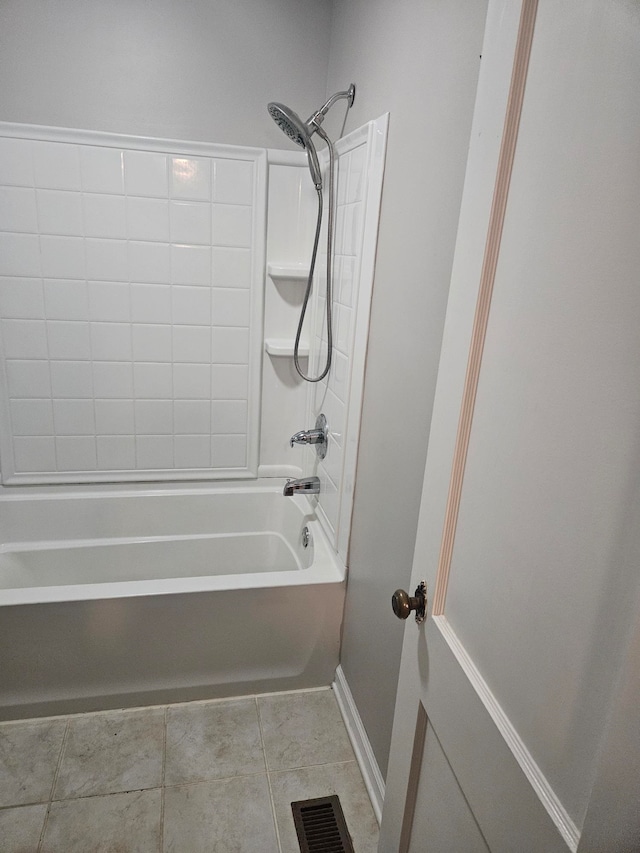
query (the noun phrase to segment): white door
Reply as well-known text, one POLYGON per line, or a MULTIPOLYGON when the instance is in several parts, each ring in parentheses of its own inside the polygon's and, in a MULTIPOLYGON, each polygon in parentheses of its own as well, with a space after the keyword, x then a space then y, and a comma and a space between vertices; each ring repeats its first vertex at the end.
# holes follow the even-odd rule
POLYGON ((411 589, 426 578, 430 598, 426 624, 407 621, 379 853, 499 853, 640 850, 640 75, 640 3, 627 0, 490 0, 424 485, 411 589))

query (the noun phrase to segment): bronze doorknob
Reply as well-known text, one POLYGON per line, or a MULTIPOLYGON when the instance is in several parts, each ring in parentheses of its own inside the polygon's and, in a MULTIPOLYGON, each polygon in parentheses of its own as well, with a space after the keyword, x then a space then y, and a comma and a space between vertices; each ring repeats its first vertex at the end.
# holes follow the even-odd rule
POLYGON ((427 602, 426 591, 426 584, 423 580, 415 590, 414 596, 409 596, 407 592, 401 589, 396 590, 392 597, 392 606, 394 614, 400 619, 406 619, 412 611, 415 611, 415 619, 419 625, 426 617, 426 606, 427 602))

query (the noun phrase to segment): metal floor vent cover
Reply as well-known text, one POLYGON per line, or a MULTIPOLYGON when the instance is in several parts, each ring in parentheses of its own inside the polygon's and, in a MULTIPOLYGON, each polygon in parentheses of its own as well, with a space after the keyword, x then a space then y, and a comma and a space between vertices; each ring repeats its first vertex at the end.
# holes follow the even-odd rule
POLYGON ((292 810, 301 853, 355 853, 344 817, 338 796, 331 796, 294 802, 291 803, 292 810))

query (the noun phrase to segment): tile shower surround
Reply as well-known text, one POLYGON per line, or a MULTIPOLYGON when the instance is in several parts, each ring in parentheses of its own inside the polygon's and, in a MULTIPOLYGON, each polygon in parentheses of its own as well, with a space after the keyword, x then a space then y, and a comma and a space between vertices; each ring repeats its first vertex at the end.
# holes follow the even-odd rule
POLYGON ((248 472, 257 466, 256 383, 261 333, 259 328, 265 206, 264 152, 208 146, 222 157, 104 145, 3 137, 0 141, 0 315, 4 351, 8 434, 4 448, 5 483, 12 455, 16 482, 74 480, 73 472, 118 472, 165 471, 248 472))
MULTIPOLYGON (((330 431, 327 455, 321 462, 312 447, 305 448, 304 475, 316 474, 320 480, 320 492, 317 501, 320 517, 338 553, 346 564, 353 502, 370 309, 388 124, 388 113, 356 130, 336 143, 337 163, 337 188, 333 275, 333 299, 334 315, 332 368, 327 378, 311 386, 308 394, 306 423, 313 424, 321 411, 326 415, 330 431)), ((327 343, 326 304, 320 288, 315 295, 315 323, 310 327, 311 373, 317 374, 325 360, 327 343)))
POLYGON ((373 853, 377 847, 377 824, 331 689, 309 691, 52 718, 0 725, 0 831, 4 853, 17 853, 24 850, 73 853, 90 849, 99 838, 104 848, 128 851, 183 851, 236 850, 291 853, 299 852, 290 806, 290 801, 338 793, 358 853, 373 853))
MULTIPOLYGON (((338 165, 335 238, 334 243, 333 346, 332 369, 327 377, 312 387, 310 422, 314 422, 319 413, 324 411, 331 429, 328 451, 324 460, 317 462, 311 454, 311 461, 317 465, 317 474, 321 480, 320 504, 334 532, 338 529, 339 498, 343 471, 344 443, 353 350, 354 317, 357 306, 357 286, 363 234, 364 182, 366 173, 367 141, 340 155, 338 165)), ((318 372, 326 355, 327 338, 326 301, 319 294, 313 340, 313 373, 318 372)))

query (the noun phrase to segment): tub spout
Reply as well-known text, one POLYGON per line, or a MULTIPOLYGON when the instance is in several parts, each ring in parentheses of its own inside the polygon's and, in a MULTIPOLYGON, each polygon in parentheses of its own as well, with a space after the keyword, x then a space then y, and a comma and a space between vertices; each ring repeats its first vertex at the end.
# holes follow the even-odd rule
POLYGON ((284 487, 283 496, 292 496, 295 494, 319 494, 320 490, 320 480, 316 475, 299 479, 289 479, 284 487))

